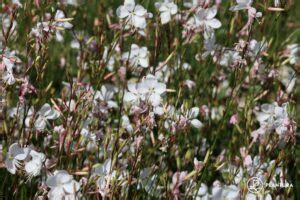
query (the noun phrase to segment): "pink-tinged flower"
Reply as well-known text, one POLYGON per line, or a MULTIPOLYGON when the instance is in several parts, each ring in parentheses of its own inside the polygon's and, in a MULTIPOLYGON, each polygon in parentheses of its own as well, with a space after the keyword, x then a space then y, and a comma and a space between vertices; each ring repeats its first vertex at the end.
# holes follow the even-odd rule
POLYGON ((202 161, 198 161, 196 157, 194 159, 194 169, 197 171, 201 171, 204 166, 204 163, 202 161))
POLYGON ((238 116, 239 115, 235 114, 231 116, 230 121, 229 123, 234 125, 237 124, 238 120, 238 116))
POLYGON ((250 155, 247 155, 244 159, 244 165, 246 166, 250 166, 252 163, 252 159, 250 155))
POLYGON ((183 184, 188 173, 186 172, 188 171, 184 171, 182 172, 177 172, 173 174, 172 181, 172 193, 175 200, 178 200, 180 195, 179 187, 183 184))
POLYGON ((27 94, 36 93, 36 91, 35 87, 28 82, 28 78, 25 78, 23 83, 22 84, 20 88, 19 95, 19 99, 21 103, 25 103, 25 95, 27 94))
POLYGON ((251 134, 255 142, 258 137, 261 141, 262 142, 266 142, 264 139, 264 135, 267 135, 273 132, 275 132, 279 135, 280 139, 285 138, 288 136, 290 136, 294 137, 295 131, 296 125, 295 127, 295 122, 290 119, 288 114, 287 111, 287 103, 281 105, 280 107, 276 102, 272 104, 263 104, 261 107, 262 112, 256 112, 256 117, 260 124, 260 128, 252 132, 251 134))

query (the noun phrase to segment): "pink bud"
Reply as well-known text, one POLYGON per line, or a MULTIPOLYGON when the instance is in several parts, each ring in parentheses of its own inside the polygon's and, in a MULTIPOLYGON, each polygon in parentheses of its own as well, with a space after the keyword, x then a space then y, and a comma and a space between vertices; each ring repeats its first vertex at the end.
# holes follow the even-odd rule
POLYGON ((231 116, 230 121, 229 123, 234 125, 237 124, 238 120, 238 116, 239 115, 235 114, 231 116))

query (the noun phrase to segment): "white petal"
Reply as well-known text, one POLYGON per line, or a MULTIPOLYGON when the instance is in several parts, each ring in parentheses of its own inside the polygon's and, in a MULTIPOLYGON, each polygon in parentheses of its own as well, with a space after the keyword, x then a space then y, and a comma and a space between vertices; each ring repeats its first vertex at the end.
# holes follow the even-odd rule
POLYGON ((235 5, 237 6, 233 6, 228 9, 231 11, 237 11, 247 9, 248 7, 244 5, 235 5))
POLYGON ((171 19, 171 16, 169 12, 162 12, 160 15, 161 19, 161 23, 164 24, 168 23, 171 19))
POLYGON ((202 182, 201 185, 197 193, 197 196, 203 196, 207 194, 208 187, 204 184, 202 182))
POLYGON ((261 105, 261 110, 266 113, 273 113, 275 109, 275 106, 272 104, 265 104, 261 105))
POLYGON ((47 178, 46 185, 51 188, 55 188, 56 187, 58 183, 57 180, 57 176, 53 175, 55 176, 51 176, 47 178))
POLYGON ((133 25, 137 28, 139 28, 144 29, 146 26, 146 21, 144 17, 137 16, 133 16, 132 21, 133 19, 133 25))
POLYGON ((125 102, 129 102, 137 100, 137 96, 135 94, 128 92, 127 91, 124 95, 124 100, 125 102))
POLYGON ((215 29, 222 27, 221 26, 221 22, 218 20, 214 18, 210 20, 207 20, 205 23, 209 26, 215 29))
POLYGON ((11 72, 13 68, 14 64, 11 60, 5 57, 3 57, 3 61, 6 68, 6 70, 11 72))
POLYGON ((176 4, 172 3, 174 5, 170 8, 172 9, 170 10, 172 15, 176 14, 178 12, 178 8, 176 4))
POLYGON ((135 8, 134 13, 138 16, 143 17, 147 12, 147 10, 145 9, 143 9, 145 8, 140 5, 137 5, 135 8))
POLYGON ((239 199, 239 188, 238 190, 237 186, 233 185, 229 185, 231 186, 226 187, 223 192, 226 199, 236 200, 239 199))
POLYGON ((13 162, 13 161, 8 158, 6 158, 5 161, 5 165, 7 169, 11 174, 15 174, 16 172, 16 167, 13 162))
POLYGON ((270 114, 262 112, 256 112, 255 115, 256 113, 256 118, 259 122, 263 122, 269 119, 271 116, 270 114))
POLYGON ((44 130, 46 126, 46 122, 45 118, 41 117, 37 117, 39 118, 36 120, 34 124, 36 129, 42 131, 44 130))
POLYGON ((45 104, 41 107, 41 108, 38 113, 41 115, 45 116, 49 113, 51 112, 51 106, 47 103, 45 104))
POLYGON ((152 94, 149 98, 149 99, 151 103, 153 107, 154 105, 154 107, 159 105, 161 101, 161 99, 160 95, 154 94, 152 94))
POLYGON ((154 109, 154 113, 158 115, 163 115, 164 114, 164 110, 163 107, 157 106, 159 107, 155 107, 154 109))
POLYGON ((192 108, 191 108, 188 114, 188 118, 192 119, 197 117, 199 114, 199 108, 198 107, 194 107, 192 108))
POLYGON ((55 37, 56 35, 56 40, 59 42, 63 41, 63 37, 60 31, 56 31, 55 37))
POLYGON ((66 29, 71 29, 73 26, 71 23, 67 22, 63 22, 63 27, 66 29))
POLYGON ((236 0, 237 3, 241 5, 251 5, 253 0, 236 0))
POLYGON ((69 183, 63 185, 64 191, 70 194, 75 194, 80 188, 80 184, 77 182, 73 180, 74 181, 72 181, 69 183))
POLYGON ((127 15, 128 17, 130 13, 129 13, 128 9, 124 6, 120 6, 117 10, 116 12, 118 17, 122 19, 127 17, 127 15))
POLYGON ((203 125, 198 119, 195 119, 191 120, 191 122, 192 126, 198 129, 202 127, 203 125))
POLYGON ((48 119, 53 120, 58 118, 59 116, 59 112, 56 110, 52 109, 50 113, 48 113, 45 117, 48 119))
POLYGON ((209 19, 211 19, 215 17, 217 13, 217 9, 216 6, 214 6, 212 7, 205 10, 207 10, 207 14, 206 18, 209 19))
POLYGON ((3 81, 9 85, 13 85, 16 81, 14 77, 12 72, 6 71, 3 73, 2 79, 5 80, 3 81))
POLYGON ((163 83, 157 83, 155 86, 155 93, 160 94, 162 94, 166 92, 166 85, 163 83))
POLYGON ((129 6, 135 6, 135 0, 125 0, 124 3, 124 5, 129 6))
POLYGON ((65 17, 65 15, 63 11, 59 10, 58 9, 55 15, 55 20, 60 19, 66 18, 65 17))
POLYGON ((149 59, 147 58, 141 58, 140 60, 139 58, 139 63, 141 66, 141 67, 145 68, 149 67, 149 59))
POLYGON ((27 162, 25 165, 25 171, 26 171, 28 175, 32 176, 36 176, 40 174, 41 165, 38 163, 34 161, 29 161, 31 162, 27 162))
POLYGON ((215 199, 222 199, 222 188, 219 186, 213 186, 212 191, 212 198, 215 199))

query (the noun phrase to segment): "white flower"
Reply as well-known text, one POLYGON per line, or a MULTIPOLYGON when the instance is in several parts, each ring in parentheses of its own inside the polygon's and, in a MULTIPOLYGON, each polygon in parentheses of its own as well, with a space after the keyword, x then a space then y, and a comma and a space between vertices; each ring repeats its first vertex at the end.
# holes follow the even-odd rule
POLYGON ((51 108, 52 107, 48 104, 44 104, 40 110, 38 112, 38 117, 34 124, 36 129, 42 131, 45 129, 47 121, 49 120, 53 120, 58 118, 59 116, 59 112, 51 108))
POLYGON ((196 196, 196 200, 209 200, 209 197, 208 188, 205 184, 201 183, 201 185, 197 192, 196 196))
POLYGON ((56 34, 55 37, 56 35, 56 40, 60 42, 61 41, 63 41, 63 37, 60 30, 63 29, 70 29, 74 26, 72 24, 67 21, 64 21, 65 17, 66 19, 64 12, 60 10, 57 10, 54 18, 55 21, 54 26, 57 28, 55 34, 56 34))
POLYGON ((102 165, 99 165, 94 168, 93 174, 100 176, 105 176, 109 174, 111 169, 112 160, 111 159, 107 159, 102 165))
POLYGON ((291 93, 293 90, 297 80, 296 76, 296 72, 293 69, 293 68, 285 66, 282 66, 279 71, 279 76, 280 80, 285 87, 287 92, 287 93, 291 93))
POLYGON ((141 100, 143 101, 147 101, 154 107, 158 106, 161 102, 161 95, 163 95, 166 91, 166 85, 163 83, 158 82, 157 78, 152 75, 148 75, 143 81, 137 84, 129 84, 128 86, 129 92, 126 92, 124 96, 124 101, 126 102, 137 103, 141 100))
POLYGON ((200 187, 198 192, 197 199, 202 200, 210 199, 221 200, 236 200, 240 199, 240 189, 235 185, 221 185, 221 183, 219 181, 215 181, 213 184, 211 195, 209 197, 211 198, 207 198, 207 188, 205 184, 201 184, 201 187, 200 187))
POLYGON ((166 1, 164 2, 159 2, 155 3, 155 6, 159 9, 160 13, 161 23, 164 24, 168 23, 171 19, 171 15, 175 15, 177 13, 178 9, 177 5, 175 4, 171 1, 166 1))
POLYGON ((72 40, 70 44, 71 48, 76 49, 80 49, 80 42, 79 44, 78 40, 72 40))
POLYGON ((136 83, 129 83, 128 86, 128 91, 125 92, 124 97, 124 101, 132 104, 138 104, 141 97, 141 96, 138 91, 138 88, 137 90, 138 84, 136 83))
POLYGON ((28 148, 21 148, 18 143, 13 143, 9 148, 9 150, 7 156, 5 160, 5 164, 7 169, 10 173, 15 174, 17 169, 21 167, 21 165, 20 161, 24 161, 27 158, 30 151, 30 149, 28 148))
POLYGON ((72 24, 67 21, 64 21, 64 20, 66 17, 63 11, 61 10, 57 10, 55 14, 54 21, 55 19, 55 24, 53 24, 57 27, 68 29, 70 29, 74 26, 72 24))
POLYGON ((206 31, 211 29, 216 29, 221 27, 221 22, 217 19, 215 17, 217 13, 217 8, 214 6, 209 8, 203 9, 205 8, 200 8, 196 14, 195 22, 196 24, 197 25, 204 28, 206 31))
POLYGON ((99 176, 98 177, 97 184, 99 192, 103 198, 104 197, 107 196, 108 192, 109 194, 109 189, 108 187, 111 180, 116 177, 116 171, 111 171, 112 164, 112 160, 109 158, 101 165, 99 165, 94 168, 93 175, 99 176))
POLYGON ((222 199, 229 200, 236 200, 240 199, 240 191, 238 187, 234 185, 228 185, 230 186, 225 186, 223 187, 222 196, 223 196, 222 199))
POLYGON ((45 160, 45 154, 36 152, 35 150, 31 150, 29 154, 30 155, 32 159, 29 161, 25 163, 25 170, 28 175, 29 179, 30 178, 34 176, 38 176, 39 175, 42 168, 42 165, 45 160))
POLYGON ((112 85, 107 84, 102 86, 101 87, 100 91, 96 91, 95 94, 94 99, 94 103, 97 104, 98 102, 98 101, 106 103, 108 108, 117 108, 118 106, 116 102, 112 100, 115 93, 116 93, 117 89, 112 85))
POLYGON ((229 67, 240 61, 241 61, 242 57, 239 54, 239 52, 232 50, 224 50, 226 51, 222 52, 222 55, 214 57, 214 61, 218 62, 220 65, 229 67))
POLYGON ((259 42, 254 39, 252 39, 249 43, 248 47, 248 51, 247 53, 253 60, 256 59, 256 58, 260 53, 265 51, 267 47, 267 45, 263 42, 259 42))
POLYGON ((287 125, 289 124, 290 120, 287 111, 287 104, 283 104, 282 106, 278 106, 276 102, 272 104, 263 104, 261 107, 262 112, 256 112, 256 117, 259 122, 260 122, 261 126, 264 126, 271 129, 272 130, 270 131, 275 130, 277 134, 281 136, 282 135, 286 133, 287 129, 287 125))
POLYGON ((3 81, 9 85, 13 85, 16 81, 12 72, 13 71, 5 71, 2 76, 3 81))
POLYGON ((48 177, 46 184, 50 189, 48 193, 48 198, 51 200, 55 200, 62 199, 69 200, 78 199, 80 187, 80 183, 74 180, 72 175, 69 175, 67 171, 63 170, 57 170, 59 171, 55 171, 53 176, 48 177))
POLYGON ((3 63, 7 71, 12 71, 14 66, 14 62, 10 59, 5 57, 3 57, 3 63))
POLYGON ((147 48, 148 47, 140 47, 137 45, 132 43, 130 52, 127 52, 122 55, 122 60, 129 60, 130 64, 134 67, 140 66, 144 68, 150 67, 149 66, 149 52, 147 48))
POLYGON ((132 133, 134 130, 127 115, 123 115, 122 118, 122 127, 126 129, 129 133, 132 133))
POLYGON ((186 117, 191 125, 196 128, 198 128, 198 129, 202 127, 203 125, 197 118, 197 117, 199 114, 199 109, 198 107, 194 107, 192 108, 187 112, 186 117))
POLYGON ((153 75, 148 75, 144 81, 139 84, 138 90, 140 94, 145 95, 149 98, 148 99, 154 107, 160 104, 161 100, 161 95, 163 95, 166 91, 166 85, 157 81, 156 77, 152 76, 153 75))
POLYGON ((13 0, 11 1, 14 5, 15 3, 18 7, 22 7, 22 5, 19 0, 13 0))
POLYGON ((12 60, 5 57, 3 57, 3 60, 2 65, 4 65, 6 70, 4 72, 2 75, 2 77, 3 81, 9 85, 13 85, 16 81, 14 77, 13 72, 14 62, 12 60))
POLYGON ((147 11, 143 6, 139 5, 135 5, 135 1, 133 0, 125 0, 124 3, 124 5, 120 6, 117 10, 117 15, 120 19, 124 19, 126 25, 132 26, 136 28, 143 29, 146 27, 146 17, 147 11))
POLYGON ((254 0, 236 0, 236 1, 238 5, 237 5, 230 7, 230 11, 236 11, 241 10, 248 9, 250 8, 253 1, 254 0))
POLYGON ((30 127, 30 121, 32 117, 34 111, 33 107, 27 108, 27 110, 24 109, 26 108, 22 106, 18 106, 16 107, 10 108, 8 111, 9 117, 13 118, 17 118, 19 122, 19 124, 23 124, 24 120, 25 120, 25 125, 26 127, 30 127))
POLYGON ((158 177, 156 174, 152 175, 153 171, 153 169, 149 167, 141 170, 140 173, 139 179, 138 188, 143 188, 148 194, 152 196, 159 197, 161 194, 161 186, 158 185, 158 177))
POLYGON ((219 45, 216 44, 216 38, 214 32, 210 33, 212 34, 204 34, 204 47, 205 51, 202 55, 202 58, 204 58, 208 56, 208 55, 212 55, 212 57, 215 53, 215 52, 219 46, 219 45))
POLYGON ((46 33, 50 32, 51 29, 49 25, 50 25, 50 22, 38 22, 36 26, 33 28, 32 29, 30 33, 32 36, 36 37, 36 38, 41 40, 43 37, 43 32, 48 32, 46 33))
POLYGON ((272 200, 272 196, 270 194, 266 194, 265 196, 262 194, 254 194, 250 192, 249 191, 246 195, 245 199, 248 200, 255 200, 259 199, 264 200, 272 200))

